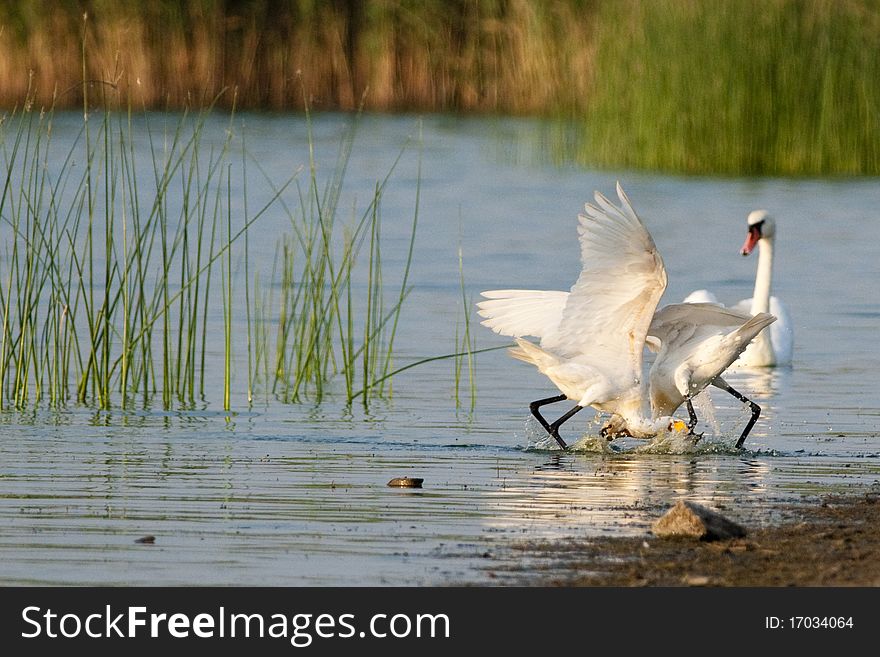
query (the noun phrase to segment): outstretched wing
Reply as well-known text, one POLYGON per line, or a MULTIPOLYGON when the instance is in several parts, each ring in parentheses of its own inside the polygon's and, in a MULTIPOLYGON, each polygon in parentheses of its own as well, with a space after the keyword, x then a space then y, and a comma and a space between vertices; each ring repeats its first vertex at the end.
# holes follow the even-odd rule
POLYGON ((477 303, 479 315, 484 318, 481 324, 502 335, 515 337, 532 336, 542 339, 554 335, 560 324, 564 305, 570 293, 562 291, 519 290, 491 290, 480 293, 487 300, 477 303))
POLYGON ((604 370, 635 379, 641 376, 642 354, 649 325, 667 283, 665 267, 652 238, 633 209, 619 182, 616 189, 621 205, 616 206, 600 193, 595 194, 596 205, 586 204, 585 213, 579 216, 579 236, 581 248, 582 270, 565 304, 559 329, 553 339, 542 342, 545 348, 566 357, 586 356, 591 364, 604 370))
POLYGON ((688 303, 668 304, 655 314, 648 330, 648 335, 657 338, 666 349, 667 353, 699 344, 712 336, 725 334, 748 321, 752 315, 711 303, 688 303))

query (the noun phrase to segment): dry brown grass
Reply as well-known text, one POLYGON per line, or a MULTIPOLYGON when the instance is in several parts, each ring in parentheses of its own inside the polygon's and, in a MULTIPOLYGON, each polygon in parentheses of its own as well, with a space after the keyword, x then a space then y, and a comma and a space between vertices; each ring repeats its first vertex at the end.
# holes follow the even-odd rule
MULTIPOLYGON (((0 7, 0 104, 10 107, 20 103, 30 87, 38 103, 74 108, 82 103, 83 49, 87 78, 119 91, 116 95, 152 109, 206 104, 225 89, 236 88, 238 106, 274 110, 301 109, 306 101, 317 109, 413 110, 451 110, 527 113, 584 107, 591 62, 592 9, 582 3, 561 1, 536 3, 520 0, 417 2, 411 0, 246 2, 234 4, 208 1, 119 3, 96 0, 54 5, 54 11, 20 0, 0 7)), ((229 93, 220 104, 234 102, 229 93)))

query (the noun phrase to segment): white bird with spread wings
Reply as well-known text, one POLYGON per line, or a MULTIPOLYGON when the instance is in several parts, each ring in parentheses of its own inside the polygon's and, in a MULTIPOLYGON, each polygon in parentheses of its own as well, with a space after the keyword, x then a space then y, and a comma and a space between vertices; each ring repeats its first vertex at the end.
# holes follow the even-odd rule
MULTIPOLYGON (((747 346, 754 335, 776 318, 768 314, 743 318, 731 329, 729 314, 721 321, 706 321, 716 307, 675 304, 699 309, 701 316, 695 320, 688 310, 668 313, 669 321, 656 324, 656 335, 649 334, 656 308, 667 284, 666 270, 652 238, 633 209, 631 203, 618 182, 619 208, 597 191, 594 204, 587 204, 578 224, 582 270, 571 291, 495 290, 481 293, 487 300, 477 304, 484 325, 497 333, 517 338, 517 346, 509 351, 513 357, 534 364, 563 394, 530 403, 531 412, 563 449, 567 445, 559 434, 559 426, 587 406, 612 414, 612 432, 645 439, 666 431, 692 429, 696 422, 690 399, 712 382, 745 400, 718 377, 747 346), (642 373, 644 346, 659 350, 652 372, 651 386, 671 400, 676 397, 667 388, 672 385, 681 399, 672 409, 671 402, 648 409, 648 389, 642 373), (577 405, 551 424, 538 411, 542 406, 569 398, 577 405), (692 416, 690 425, 674 419, 670 414, 685 400, 692 416), (529 335, 540 339, 540 347, 522 338, 529 335)), ((737 445, 741 444, 756 419, 755 415, 737 445)))

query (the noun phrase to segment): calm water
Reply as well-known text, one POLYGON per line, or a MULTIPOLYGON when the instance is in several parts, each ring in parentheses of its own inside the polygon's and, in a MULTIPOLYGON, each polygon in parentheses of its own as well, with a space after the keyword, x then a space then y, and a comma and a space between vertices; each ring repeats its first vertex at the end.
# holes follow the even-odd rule
MULTIPOLYGON (((611 196, 619 178, 654 236, 670 275, 664 303, 678 301, 694 288, 710 288, 727 304, 751 296, 757 258, 739 256, 748 211, 762 206, 776 215, 778 228, 774 292, 786 302, 795 324, 796 344, 792 369, 729 375, 732 384, 761 403, 765 411, 741 453, 729 450, 748 414, 716 393, 717 423, 700 449, 672 454, 624 443, 624 453, 532 449, 541 434, 528 419, 528 401, 557 393, 541 375, 499 351, 478 355, 476 409, 455 408, 452 360, 417 367, 395 377, 393 399, 350 411, 337 402, 292 407, 261 396, 250 409, 238 393, 236 413, 227 417, 213 398, 202 411, 105 413, 84 409, 0 414, 0 582, 22 584, 430 584, 502 581, 488 576, 504 569, 508 545, 532 538, 644 533, 663 508, 679 497, 710 504, 755 527, 774 519, 773 504, 808 500, 831 491, 859 491, 880 481, 880 352, 877 348, 880 221, 880 187, 874 180, 697 179, 626 172, 598 172, 553 166, 543 154, 540 125, 531 121, 465 120, 430 117, 422 122, 421 210, 412 278, 415 288, 402 315, 395 358, 398 364, 454 351, 456 327, 462 321, 458 256, 461 247, 467 294, 500 287, 568 289, 580 269, 574 218, 596 188, 611 196), (388 479, 407 475, 425 478, 424 489, 388 489, 388 479), (135 538, 154 534, 155 545, 136 544, 135 538)), ((340 206, 364 204, 409 136, 419 137, 416 118, 366 118, 358 133, 340 206)), ((415 193, 418 146, 407 149, 383 199, 383 258, 389 278, 396 281, 405 255, 415 193)), ((307 160, 305 124, 300 118, 245 116, 248 148, 281 179, 307 160)), ((317 160, 330 172, 346 117, 324 116, 315 118, 317 160)), ((270 262, 285 217, 269 213, 251 240, 253 262, 270 262)), ((562 430, 571 439, 591 429, 586 411, 562 430)), ((478 348, 503 344, 506 340, 476 326, 478 348)), ((222 139, 224 118, 208 125, 222 139)), ((54 137, 62 143, 66 133, 63 118, 54 137)), ((256 206, 260 188, 248 190, 256 206)))

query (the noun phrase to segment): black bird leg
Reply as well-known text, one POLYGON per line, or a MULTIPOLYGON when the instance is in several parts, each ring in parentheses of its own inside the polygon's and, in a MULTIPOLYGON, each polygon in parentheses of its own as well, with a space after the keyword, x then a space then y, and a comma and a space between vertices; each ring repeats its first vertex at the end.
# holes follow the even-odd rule
POLYGON ((566 448, 566 444, 560 436, 558 432, 559 427, 570 418, 583 409, 583 407, 579 405, 575 405, 575 406, 551 424, 551 434, 564 449, 566 448))
POLYGON ((560 436, 557 429, 566 421, 583 408, 579 406, 576 406, 551 424, 541 415, 538 409, 542 406, 552 403, 562 401, 566 399, 566 395, 559 395, 554 397, 538 400, 531 403, 529 407, 532 414, 552 437, 553 437, 564 450, 568 447, 565 442, 560 436))
POLYGON ((727 392, 740 401, 748 404, 750 408, 752 415, 741 435, 735 445, 736 448, 740 448, 759 417, 761 412, 761 407, 737 391, 728 384, 722 378, 718 377, 711 384, 727 392))
MULTIPOLYGON (((529 407, 532 414, 552 437, 553 433, 551 426, 541 414, 538 409, 542 406, 553 403, 565 400, 567 397, 564 395, 559 395, 557 396, 538 400, 531 402, 529 407)), ((557 440, 564 450, 566 446, 564 442, 557 438, 557 440)))
POLYGON ((692 398, 689 394, 686 398, 686 405, 689 415, 689 422, 687 426, 689 435, 694 435, 698 439, 702 438, 704 434, 693 432, 698 422, 698 419, 692 403, 692 398))

